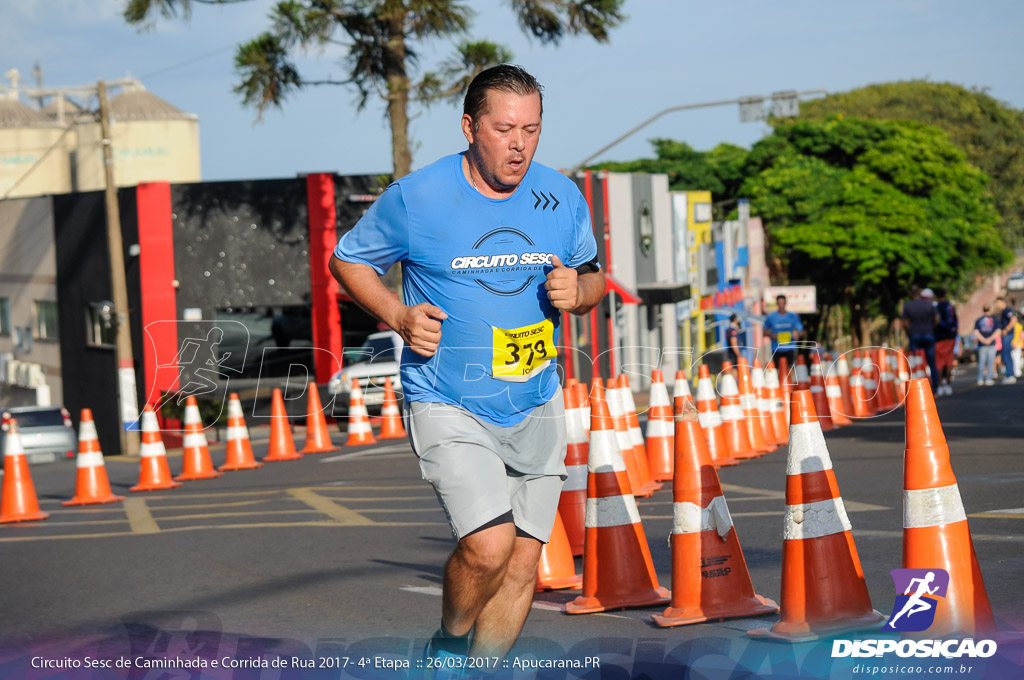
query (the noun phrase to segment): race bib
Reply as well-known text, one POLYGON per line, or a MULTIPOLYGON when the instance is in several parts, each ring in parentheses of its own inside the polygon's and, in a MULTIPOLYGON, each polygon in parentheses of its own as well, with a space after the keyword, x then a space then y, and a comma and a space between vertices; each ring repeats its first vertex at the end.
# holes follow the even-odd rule
POLYGON ((513 329, 504 329, 492 326, 493 342, 492 376, 496 379, 512 382, 524 382, 541 373, 557 355, 554 339, 554 326, 552 320, 546 319, 540 323, 513 329))
POLYGON ((792 333, 787 331, 783 332, 779 332, 777 335, 777 341, 779 345, 790 343, 792 340, 792 333))

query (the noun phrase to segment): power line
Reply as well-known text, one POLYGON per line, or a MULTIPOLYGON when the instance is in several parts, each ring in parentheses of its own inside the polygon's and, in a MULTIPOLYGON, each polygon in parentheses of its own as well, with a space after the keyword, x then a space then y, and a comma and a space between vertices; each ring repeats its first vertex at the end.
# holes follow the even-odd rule
POLYGON ((161 68, 148 74, 142 76, 138 79, 143 80, 150 79, 156 76, 181 67, 186 66, 219 54, 227 50, 235 48, 235 44, 231 44, 218 49, 166 67, 161 68))

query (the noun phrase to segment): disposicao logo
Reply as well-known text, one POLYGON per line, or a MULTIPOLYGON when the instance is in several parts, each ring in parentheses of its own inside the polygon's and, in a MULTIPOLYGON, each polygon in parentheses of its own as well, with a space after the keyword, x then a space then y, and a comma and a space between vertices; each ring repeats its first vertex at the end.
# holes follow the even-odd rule
POLYGON ((934 621, 937 609, 940 604, 939 598, 945 598, 949 584, 949 575, 944 569, 897 569, 889 572, 893 579, 897 594, 891 616, 885 627, 889 629, 906 632, 919 632, 927 630, 934 621))
MULTIPOLYGON (((897 594, 891 615, 883 630, 906 632, 919 632, 927 630, 934 622, 938 608, 943 605, 949 585, 949 573, 941 568, 927 569, 898 569, 890 571, 897 594)), ((883 640, 834 640, 831 657, 878 657, 888 653, 894 653, 901 657, 937 657, 954 658, 958 657, 983 658, 990 657, 997 652, 997 643, 992 640, 975 640, 968 638, 936 640, 923 639, 883 640)))

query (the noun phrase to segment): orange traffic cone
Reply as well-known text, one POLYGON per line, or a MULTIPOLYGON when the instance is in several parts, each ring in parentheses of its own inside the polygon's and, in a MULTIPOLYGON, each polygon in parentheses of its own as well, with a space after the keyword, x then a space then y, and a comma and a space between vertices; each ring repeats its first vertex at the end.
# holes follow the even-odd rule
POLYGON ((275 388, 272 393, 272 403, 270 441, 267 455, 262 460, 266 462, 274 462, 296 460, 302 458, 302 454, 296 451, 290 425, 286 411, 282 394, 280 388, 275 388))
POLYGON ((768 637, 793 642, 807 641, 848 631, 876 628, 885 623, 885 617, 873 609, 852 535, 850 523, 837 485, 830 458, 809 391, 798 391, 793 394, 789 453, 787 461, 786 511, 782 565, 782 593, 781 620, 767 629, 750 630, 747 634, 757 637, 768 637))
POLYGON ((775 445, 768 442, 765 438, 760 416, 760 412, 750 368, 745 358, 739 357, 737 364, 738 384, 739 395, 748 437, 752 449, 755 454, 762 454, 776 450, 775 445))
POLYGON ((591 397, 592 412, 591 445, 588 467, 588 495, 582 595, 566 605, 566 612, 572 614, 590 613, 622 608, 657 605, 668 602, 670 594, 666 589, 659 587, 648 544, 636 505, 612 420, 603 394, 598 389, 591 397))
POLYGON ((830 408, 825 391, 824 379, 820 359, 816 352, 811 354, 810 381, 810 390, 821 428, 824 432, 834 429, 834 425, 832 421, 830 408))
POLYGON ((896 350, 897 366, 897 390, 900 401, 905 398, 907 391, 907 387, 906 383, 911 379, 911 374, 907 357, 902 351, 896 350))
POLYGON ((81 411, 79 430, 79 444, 76 462, 77 471, 75 496, 71 500, 61 503, 66 506, 114 503, 125 499, 112 493, 91 409, 86 408, 81 411))
MULTIPOLYGON (((590 423, 590 408, 589 395, 586 384, 582 383, 578 383, 572 387, 576 397, 576 402, 579 406, 581 410, 580 415, 582 419, 583 430, 589 437, 590 423)), ((594 379, 600 381, 600 377, 594 379)))
POLYGON ((204 433, 196 399, 190 395, 186 400, 185 415, 185 434, 183 444, 183 472, 174 479, 181 481, 185 481, 216 478, 222 476, 222 472, 217 471, 213 466, 206 437, 204 433))
POLYGON ((779 378, 779 374, 773 361, 769 361, 765 370, 765 384, 768 394, 772 424, 772 428, 775 434, 775 443, 780 446, 788 443, 788 420, 786 416, 786 405, 783 398, 783 393, 779 378))
POLYGON ((543 545, 538 565, 537 591, 559 589, 580 588, 582 581, 582 575, 575 573, 575 565, 566 530, 559 513, 557 511, 549 542, 543 545))
POLYGON ((880 373, 872 358, 870 350, 866 350, 862 360, 861 370, 867 408, 868 412, 873 415, 881 411, 880 380, 880 373))
POLYGON ((761 425, 762 433, 765 442, 775 448, 779 445, 778 438, 775 431, 774 422, 772 414, 773 402, 770 391, 766 384, 766 378, 767 372, 763 369, 759 360, 755 358, 753 368, 751 372, 751 379, 756 401, 758 413, 758 421, 761 425))
POLYGON ((778 374, 781 390, 786 435, 788 441, 788 430, 789 426, 791 394, 795 389, 795 383, 793 380, 793 373, 786 357, 780 357, 779 361, 778 374))
POLYGON ((709 371, 706 365, 699 366, 696 402, 699 422, 702 428, 714 466, 719 467, 737 464, 739 461, 731 456, 725 437, 722 418, 718 407, 714 386, 710 378, 709 371))
POLYGON ((837 427, 844 426, 852 424, 845 409, 842 390, 840 386, 838 376, 834 375, 829 375, 826 382, 825 390, 825 394, 828 404, 833 425, 837 427))
POLYGON ((660 369, 653 369, 650 388, 648 417, 646 439, 646 455, 652 478, 656 481, 664 481, 673 479, 674 460, 673 447, 674 432, 672 406, 669 401, 668 392, 660 369))
POLYGON ((306 441, 304 447, 299 453, 304 454, 312 454, 323 453, 340 450, 340 447, 334 446, 331 442, 326 420, 321 403, 316 382, 311 382, 309 390, 306 425, 306 441))
POLYGON ((865 382, 862 376, 862 368, 858 366, 853 369, 853 374, 851 377, 851 400, 853 403, 853 416, 858 419, 870 417, 871 413, 869 409, 869 401, 866 393, 865 382))
POLYGON ((648 487, 646 479, 642 476, 627 418, 626 417, 619 387, 620 378, 608 378, 604 392, 604 396, 616 433, 617 441, 630 481, 630 487, 636 497, 646 497, 654 494, 654 489, 648 487))
POLYGON ((0 495, 0 523, 7 523, 48 519, 49 513, 40 510, 37 497, 19 432, 16 418, 9 421, 9 428, 4 438, 4 475, 0 495))
POLYGON ((740 460, 756 457, 757 455, 750 443, 743 411, 740 402, 738 389, 736 381, 731 372, 732 364, 726 361, 723 365, 723 371, 719 377, 719 391, 721 399, 721 406, 720 410, 723 423, 723 431, 730 456, 735 459, 740 460))
POLYGON ((674 523, 670 541, 672 553, 672 598, 670 606, 662 614, 651 617, 659 627, 669 627, 721 619, 760 615, 779 611, 777 603, 755 594, 740 544, 715 470, 698 423, 694 404, 684 397, 675 402, 675 475, 673 485, 674 523))
POLYGON ((887 354, 884 348, 878 348, 877 364, 880 368, 880 373, 879 389, 881 398, 882 410, 886 412, 893 410, 897 404, 896 394, 894 380, 894 375, 888 361, 887 354))
POLYGON ((250 438, 239 399, 236 393, 229 394, 228 411, 227 443, 225 464, 217 468, 222 471, 232 471, 262 468, 262 463, 256 461, 251 446, 250 438))
POLYGON ((558 508, 573 556, 582 555, 584 545, 587 477, 588 438, 582 424, 583 410, 578 400, 578 388, 583 385, 578 385, 564 391, 567 446, 565 462, 567 477, 560 494, 558 508))
POLYGON ((402 415, 398 407, 396 398, 390 377, 386 377, 385 384, 384 399, 381 412, 381 429, 378 439, 393 439, 406 438, 407 434, 402 421, 402 415))
POLYGON ((938 638, 955 635, 987 634, 996 630, 984 582, 974 548, 964 508, 950 460, 950 454, 936 409, 928 377, 908 381, 906 417, 906 446, 904 464, 904 501, 903 568, 925 569, 940 568, 949 574, 948 591, 936 613, 934 623, 928 629, 928 636, 938 638))
POLYGON ((810 376, 804 355, 798 355, 796 359, 795 372, 796 390, 810 390, 810 376))
POLYGON ((627 376, 623 373, 619 378, 619 391, 621 402, 624 406, 624 412, 629 428, 630 438, 634 448, 634 453, 645 489, 649 489, 652 493, 663 488, 664 484, 654 480, 649 468, 644 437, 640 425, 634 400, 627 376))
POLYGON ((853 402, 851 387, 851 376, 850 365, 846 358, 846 354, 840 354, 834 365, 835 367, 843 405, 843 412, 848 418, 855 416, 855 410, 853 402))
POLYGON ((691 396, 690 386, 685 371, 680 369, 676 371, 675 380, 673 387, 673 393, 672 395, 674 403, 675 398, 685 396, 691 396))
POLYGON ((361 390, 357 379, 353 379, 350 396, 350 403, 348 415, 349 420, 347 446, 366 445, 376 443, 371 426, 361 390))
POLYGON ((139 482, 136 486, 129 488, 131 492, 163 490, 176 488, 183 485, 172 479, 156 415, 151 405, 147 404, 144 408, 141 420, 140 473, 139 482))

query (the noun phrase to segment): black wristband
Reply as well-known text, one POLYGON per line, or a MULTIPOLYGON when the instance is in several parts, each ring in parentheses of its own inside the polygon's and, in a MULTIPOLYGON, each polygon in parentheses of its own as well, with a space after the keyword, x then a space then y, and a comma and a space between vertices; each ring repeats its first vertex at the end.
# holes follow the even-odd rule
POLYGON ((598 258, 595 258, 575 268, 575 271, 580 275, 598 272, 600 269, 598 258))

